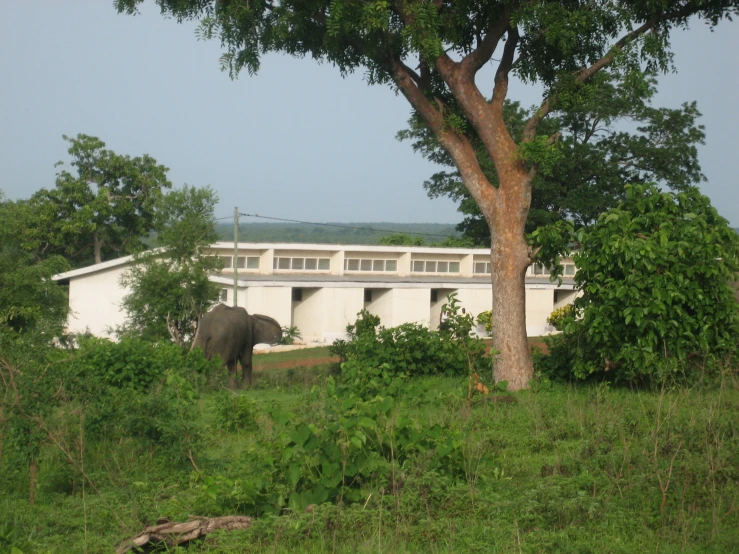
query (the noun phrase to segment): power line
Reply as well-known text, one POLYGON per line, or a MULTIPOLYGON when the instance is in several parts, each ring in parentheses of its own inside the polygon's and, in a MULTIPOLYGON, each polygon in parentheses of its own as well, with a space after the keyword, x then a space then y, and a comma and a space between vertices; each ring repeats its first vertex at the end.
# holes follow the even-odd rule
MULTIPOLYGON (((346 229, 367 231, 379 233, 399 233, 423 236, 442 237, 446 238, 451 235, 446 234, 430 233, 407 231, 380 229, 365 227, 359 227, 339 224, 323 223, 309 222, 268 216, 264 216, 257 214, 250 214, 240 213, 239 216, 251 217, 284 222, 311 225, 317 226, 334 227, 346 229)), ((233 219, 233 216, 230 216, 217 219, 233 219)))

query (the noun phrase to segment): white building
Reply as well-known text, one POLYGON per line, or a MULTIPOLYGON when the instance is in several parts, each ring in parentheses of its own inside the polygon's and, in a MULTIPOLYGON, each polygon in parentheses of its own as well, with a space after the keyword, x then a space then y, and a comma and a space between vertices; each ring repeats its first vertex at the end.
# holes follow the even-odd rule
MULTIPOLYGON (((250 312, 271 316, 284 326, 297 326, 306 342, 329 342, 344 336, 347 325, 355 322, 358 311, 365 309, 378 316, 386 327, 413 321, 437 329, 442 306, 451 293, 456 293, 461 307, 474 316, 492 308, 489 249, 268 243, 239 243, 236 264, 233 259, 234 243, 220 242, 210 247, 209 253, 223 257, 225 269, 211 280, 222 285, 221 301, 233 306, 233 277, 235 264, 238 279, 237 304, 250 312)), ((97 336, 110 336, 111 330, 125 321, 126 316, 120 303, 128 291, 120 285, 120 278, 133 259, 129 256, 56 275, 55 281, 69 286, 70 317, 67 329, 72 332, 88 331, 97 336)), ((565 260, 565 276, 561 285, 550 282, 546 268, 534 265, 528 269, 526 277, 526 310, 527 332, 529 336, 540 336, 554 331, 545 321, 553 310, 573 301, 576 295, 572 278, 576 269, 570 260, 565 260)))

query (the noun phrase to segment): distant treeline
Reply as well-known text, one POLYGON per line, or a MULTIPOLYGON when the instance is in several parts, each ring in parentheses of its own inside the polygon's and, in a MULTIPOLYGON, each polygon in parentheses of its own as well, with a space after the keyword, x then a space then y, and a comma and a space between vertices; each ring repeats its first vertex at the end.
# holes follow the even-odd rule
MULTIPOLYGON (((382 237, 399 233, 421 238, 426 245, 443 242, 446 237, 460 237, 453 224, 417 223, 340 223, 323 225, 290 223, 240 223, 238 237, 240 242, 282 242, 334 244, 379 244, 382 237)), ((234 240, 233 223, 220 223, 215 227, 222 240, 234 240)))
MULTIPOLYGON (((447 237, 459 238, 462 234, 455 230, 455 224, 417 223, 343 223, 319 225, 313 224, 283 223, 239 223, 239 242, 317 243, 322 244, 364 244, 373 245, 380 244, 380 238, 396 234, 403 234, 422 240, 425 245, 437 245, 444 242, 447 237)), ((220 223, 216 227, 220 240, 233 241, 233 223, 220 223)), ((739 233, 739 228, 734 229, 739 233)))

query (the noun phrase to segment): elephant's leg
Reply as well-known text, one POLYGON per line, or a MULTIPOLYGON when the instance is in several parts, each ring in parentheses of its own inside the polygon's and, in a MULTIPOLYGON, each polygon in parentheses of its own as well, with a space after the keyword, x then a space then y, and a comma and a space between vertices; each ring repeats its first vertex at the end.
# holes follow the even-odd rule
POLYGON ((226 366, 228 370, 229 376, 229 386, 231 389, 235 389, 237 385, 236 379, 237 363, 238 361, 234 360, 227 363, 226 366))
POLYGON ((243 353, 240 360, 242 371, 241 378, 242 386, 245 379, 246 379, 250 388, 252 385, 252 360, 253 352, 252 348, 247 348, 243 353))

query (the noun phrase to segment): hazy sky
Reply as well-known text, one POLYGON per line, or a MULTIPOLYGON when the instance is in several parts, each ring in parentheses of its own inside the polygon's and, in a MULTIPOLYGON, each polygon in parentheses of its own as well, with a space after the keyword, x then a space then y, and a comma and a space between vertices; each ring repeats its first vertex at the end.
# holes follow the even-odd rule
MULTIPOLYGON (((343 80, 333 66, 275 56, 264 59, 260 73, 251 79, 245 72, 236 82, 219 70, 220 47, 217 42, 199 42, 194 35, 194 24, 181 25, 161 17, 151 1, 137 18, 117 14, 110 0, 0 0, 0 187, 10 199, 27 198, 37 189, 54 186, 55 161, 68 159, 62 135, 88 134, 100 137, 116 153, 135 155, 147 153, 169 167, 173 184, 211 185, 220 196, 217 216, 229 216, 237 205, 242 212, 318 222, 427 222, 456 223, 461 219, 452 201, 427 199, 421 183, 437 169, 394 138, 411 112, 406 100, 385 87, 368 87, 359 73, 343 80)), ((679 73, 662 77, 657 105, 675 107, 686 101, 697 100, 707 134, 706 145, 700 148, 700 160, 709 181, 701 186, 723 216, 739 227, 739 196, 735 171, 739 149, 739 113, 735 101, 739 87, 739 23, 722 23, 714 33, 697 21, 690 31, 675 35, 674 46, 679 73)), ((536 90, 513 82, 508 96, 530 106, 537 101, 536 90)))

